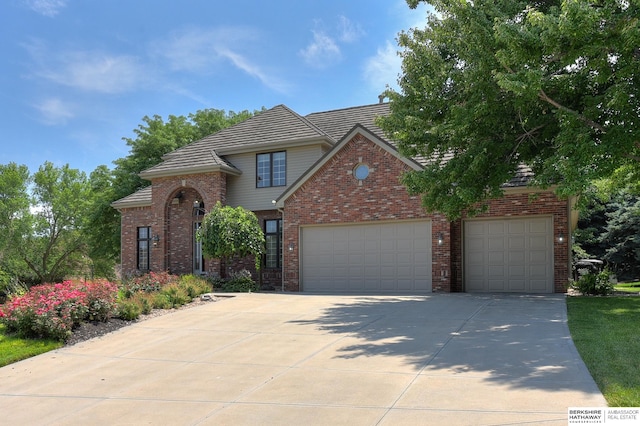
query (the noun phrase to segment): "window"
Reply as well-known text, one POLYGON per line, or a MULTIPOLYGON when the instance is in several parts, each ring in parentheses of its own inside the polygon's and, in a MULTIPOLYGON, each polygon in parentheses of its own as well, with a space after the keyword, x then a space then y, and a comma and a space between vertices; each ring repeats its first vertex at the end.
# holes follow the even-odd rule
POLYGON ((137 269, 141 271, 148 271, 150 268, 150 258, 151 236, 151 227, 139 227, 137 230, 137 269))
POLYGON ((256 156, 257 168, 256 184, 258 188, 266 187, 285 186, 286 184, 286 151, 279 152, 259 154, 256 156))
POLYGON ((266 245, 265 260, 265 268, 281 268, 282 250, 282 219, 276 219, 274 220, 265 220, 265 241, 266 245))

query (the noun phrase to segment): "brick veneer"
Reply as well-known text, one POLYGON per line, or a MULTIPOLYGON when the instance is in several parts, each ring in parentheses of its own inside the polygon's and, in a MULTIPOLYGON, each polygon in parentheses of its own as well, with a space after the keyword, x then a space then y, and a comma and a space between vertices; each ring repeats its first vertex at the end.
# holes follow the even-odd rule
MULTIPOLYGON (((300 279, 299 237, 301 226, 338 223, 357 223, 392 220, 430 219, 432 226, 432 289, 436 292, 463 292, 462 249, 462 219, 451 223, 441 214, 427 214, 420 203, 419 197, 410 196, 399 182, 399 176, 410 168, 386 150, 361 135, 357 135, 338 152, 285 201, 284 226, 284 248, 291 246, 293 250, 284 250, 284 288, 288 291, 300 291, 300 279), (370 177, 361 182, 357 181, 351 172, 358 163, 367 163, 371 169, 370 177), (438 244, 438 235, 443 236, 442 245, 438 244)), ((509 193, 503 198, 489 201, 489 211, 476 217, 522 217, 536 215, 548 215, 553 217, 554 246, 554 288, 556 292, 564 292, 569 274, 569 252, 566 241, 560 244, 555 237, 559 234, 570 235, 568 204, 566 200, 560 200, 552 192, 543 192, 534 197, 527 193, 509 193)))
MULTIPOLYGON (((430 219, 432 226, 432 290, 438 292, 463 292, 463 219, 451 223, 441 214, 427 214, 416 196, 410 196, 399 182, 399 176, 411 168, 379 145, 358 134, 349 141, 294 193, 285 201, 283 239, 283 270, 262 270, 262 286, 291 291, 300 291, 300 276, 299 241, 300 227, 306 225, 430 219), (366 163, 370 168, 370 177, 360 182, 351 174, 358 163, 366 163), (442 245, 438 244, 438 235, 443 236, 442 245)), ((173 273, 190 273, 192 269, 193 243, 193 200, 204 201, 207 212, 217 201, 226 202, 226 175, 222 173, 205 173, 199 174, 153 179, 152 206, 122 209, 122 271, 126 274, 136 271, 137 226, 151 226, 153 235, 160 235, 159 245, 151 249, 151 268, 154 272, 167 270, 173 273)), ((557 198, 552 192, 542 192, 533 197, 528 193, 507 193, 504 198, 489 201, 489 211, 477 217, 523 217, 544 214, 553 218, 554 246, 554 290, 563 293, 569 277, 569 254, 568 237, 562 244, 554 237, 559 234, 570 235, 568 202, 557 198)), ((227 268, 216 260, 204 260, 207 274, 225 276, 226 272, 247 268, 256 277, 253 258, 236 259, 227 268)), ((265 220, 282 217, 277 210, 256 212, 262 226, 265 220)))
MULTIPOLYGON (((293 194, 285 201, 284 216, 284 286, 287 291, 300 291, 299 262, 299 243, 298 238, 300 226, 316 224, 353 223, 394 220, 426 219, 431 217, 422 208, 419 197, 410 196, 399 181, 399 176, 410 167, 383 148, 359 134, 348 142, 293 194), (358 163, 366 163, 370 168, 370 174, 368 178, 360 182, 351 173, 358 163), (294 250, 286 250, 290 245, 294 250)), ((438 252, 446 248, 434 244, 433 249, 434 257, 440 257, 438 252)), ((448 283, 443 282, 438 285, 445 291, 449 291, 448 283)), ((438 220, 436 229, 447 228, 447 224, 441 224, 438 220)))

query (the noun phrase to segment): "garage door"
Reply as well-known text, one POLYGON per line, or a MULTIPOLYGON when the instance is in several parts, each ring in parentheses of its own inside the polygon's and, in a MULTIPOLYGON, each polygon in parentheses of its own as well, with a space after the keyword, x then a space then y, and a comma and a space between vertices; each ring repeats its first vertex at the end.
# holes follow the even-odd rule
POLYGON ((464 251, 464 278, 466 292, 502 292, 547 293, 553 292, 553 243, 552 218, 530 218, 528 219, 514 219, 471 221, 465 222, 464 229, 465 246, 464 251))
POLYGON ((302 265, 302 289, 309 292, 374 293, 403 293, 410 294, 431 292, 431 224, 427 221, 340 226, 323 226, 302 228, 301 241, 302 265))

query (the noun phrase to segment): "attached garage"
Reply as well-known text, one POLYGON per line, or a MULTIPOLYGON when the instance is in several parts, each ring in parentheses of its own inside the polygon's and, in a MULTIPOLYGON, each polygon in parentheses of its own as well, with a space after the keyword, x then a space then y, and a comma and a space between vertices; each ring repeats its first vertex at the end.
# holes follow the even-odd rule
POLYGON ((431 292, 431 239, 431 223, 427 221, 402 221, 398 222, 301 227, 301 285, 303 292, 414 294, 431 292))
POLYGON ((554 289, 553 244, 553 225, 551 217, 536 218, 477 220, 469 220, 464 223, 464 277, 465 291, 472 292, 552 293, 554 289))

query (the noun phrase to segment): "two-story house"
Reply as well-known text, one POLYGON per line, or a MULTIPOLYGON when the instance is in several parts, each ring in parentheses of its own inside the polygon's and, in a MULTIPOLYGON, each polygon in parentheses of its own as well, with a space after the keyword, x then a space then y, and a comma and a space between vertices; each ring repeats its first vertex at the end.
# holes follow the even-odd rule
MULTIPOLYGON (((426 214, 419 197, 409 195, 398 179, 405 171, 424 167, 420 160, 403 157, 375 124, 375 117, 388 114, 389 104, 383 103, 302 115, 280 105, 165 155, 162 163, 140 173, 151 185, 112 204, 122 216, 122 272, 168 270, 172 273, 221 274, 225 266, 215 259, 205 259, 195 235, 205 213, 218 201, 230 206, 241 206, 256 213, 265 231, 266 249, 260 279, 264 286, 284 291, 417 294, 439 291, 553 293, 565 291, 570 269, 569 235, 575 218, 570 200, 560 200, 551 191, 534 191, 526 185, 531 172, 525 167, 505 187, 505 196, 491 201, 488 213, 451 222, 440 214, 426 214)), ((239 259, 226 268, 254 270, 252 259, 239 259)))

